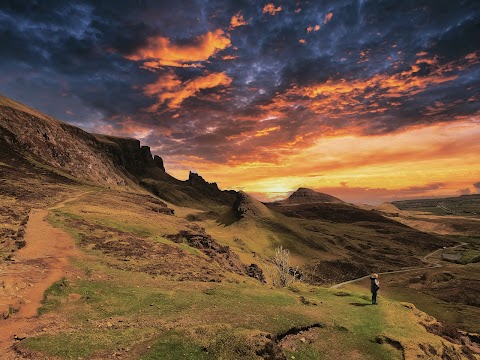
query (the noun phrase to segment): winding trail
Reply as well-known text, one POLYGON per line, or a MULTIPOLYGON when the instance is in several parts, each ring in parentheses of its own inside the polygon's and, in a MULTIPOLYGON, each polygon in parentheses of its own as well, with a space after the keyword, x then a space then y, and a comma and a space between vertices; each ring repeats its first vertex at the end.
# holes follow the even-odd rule
POLYGON ((68 273, 69 265, 69 258, 82 255, 75 245, 75 240, 67 233, 50 225, 45 219, 50 210, 61 208, 66 204, 77 200, 89 192, 85 192, 77 195, 47 209, 34 209, 30 212, 25 234, 26 246, 15 253, 15 262, 6 262, 0 265, 0 273, 2 277, 0 284, 0 306, 15 309, 16 313, 4 320, 0 318, 0 349, 1 359, 14 359, 15 355, 11 347, 14 341, 14 336, 23 333, 30 334, 41 325, 38 320, 37 312, 41 304, 45 290, 68 273))
MULTIPOLYGON (((378 275, 392 274, 397 273, 401 273, 422 270, 432 268, 436 268, 444 266, 438 262, 433 262, 429 261, 429 258, 435 255, 440 252, 444 251, 451 250, 467 245, 468 243, 463 242, 453 247, 443 248, 443 247, 432 252, 424 256, 421 260, 429 264, 428 265, 421 267, 410 268, 406 268, 399 270, 378 273, 378 275)), ((369 278, 371 274, 365 276, 357 278, 331 286, 330 289, 337 289, 345 285, 355 282, 363 280, 369 278)))

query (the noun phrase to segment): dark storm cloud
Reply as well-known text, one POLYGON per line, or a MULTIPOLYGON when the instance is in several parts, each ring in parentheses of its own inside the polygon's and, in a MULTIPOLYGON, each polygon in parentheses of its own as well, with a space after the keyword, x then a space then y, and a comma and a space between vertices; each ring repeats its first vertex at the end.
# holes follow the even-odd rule
MULTIPOLYGON (((149 133, 142 138, 164 154, 175 155, 193 154, 212 161, 223 162, 239 152, 261 152, 268 148, 291 144, 306 146, 324 133, 357 129, 366 134, 390 133, 409 126, 456 120, 479 113, 480 63, 479 37, 480 13, 478 1, 415 0, 399 1, 348 0, 312 2, 233 0, 139 1, 4 1, 0 7, 0 92, 87 129, 122 134, 149 133), (283 9, 272 13, 262 11, 268 2, 283 9), (243 23, 237 27, 230 26, 233 15, 242 17, 243 23)), ((273 162, 276 156, 265 154, 273 162)))

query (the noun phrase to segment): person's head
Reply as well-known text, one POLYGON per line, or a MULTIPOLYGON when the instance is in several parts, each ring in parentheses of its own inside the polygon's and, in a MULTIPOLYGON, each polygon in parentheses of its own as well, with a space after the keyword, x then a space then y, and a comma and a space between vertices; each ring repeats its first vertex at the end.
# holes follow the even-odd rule
POLYGON ((375 273, 371 276, 374 278, 378 279, 378 274, 375 273))

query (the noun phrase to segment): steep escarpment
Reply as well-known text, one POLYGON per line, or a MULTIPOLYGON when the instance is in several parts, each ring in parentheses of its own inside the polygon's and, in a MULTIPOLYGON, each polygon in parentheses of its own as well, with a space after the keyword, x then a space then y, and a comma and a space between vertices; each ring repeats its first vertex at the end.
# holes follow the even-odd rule
POLYGON ((128 187, 140 184, 158 196, 177 205, 206 209, 218 206, 230 206, 235 199, 235 191, 221 191, 216 184, 205 181, 200 175, 191 172, 188 179, 184 181, 178 180, 166 173, 162 158, 157 155, 153 156, 149 146, 142 146, 139 140, 131 138, 123 138, 106 135, 92 134, 76 127, 59 121, 5 97, 0 97, 0 132, 5 139, 6 146, 13 149, 25 159, 69 178, 101 185, 128 187))
POLYGON ((139 140, 131 138, 122 138, 106 135, 94 134, 95 138, 99 141, 99 146, 109 153, 115 164, 121 167, 130 173, 136 175, 142 175, 146 173, 147 169, 154 167, 164 171, 165 170, 162 158, 156 155, 152 157, 150 147, 141 145, 139 140))
POLYGON ((105 185, 125 186, 135 181, 135 177, 143 174, 148 168, 157 168, 164 171, 163 162, 159 156, 153 157, 148 146, 141 146, 139 141, 135 139, 125 139, 101 135, 93 135, 76 127, 56 120, 3 97, 0 102, 0 128, 9 133, 15 140, 15 145, 24 156, 29 157, 42 164, 56 169, 61 172, 78 179, 105 185))

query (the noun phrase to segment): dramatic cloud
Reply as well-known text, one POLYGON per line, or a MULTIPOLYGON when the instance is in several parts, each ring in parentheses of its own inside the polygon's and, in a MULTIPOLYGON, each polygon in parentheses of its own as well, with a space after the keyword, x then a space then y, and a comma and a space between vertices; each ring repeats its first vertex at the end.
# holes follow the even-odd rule
POLYGON ((160 77, 155 83, 149 84, 144 87, 145 94, 151 96, 157 96, 159 102, 148 109, 153 112, 158 110, 159 106, 166 103, 169 108, 178 108, 183 101, 199 92, 203 89, 209 89, 221 86, 227 86, 231 84, 232 79, 228 77, 225 73, 214 73, 198 77, 183 83, 172 73, 169 73, 160 77))
POLYGON ((480 186, 472 187, 480 178, 478 163, 480 128, 480 39, 478 1, 423 0, 413 1, 364 1, 256 2, 233 0, 178 1, 43 1, 6 2, 0 9, 0 93, 87 130, 140 138, 164 159, 168 170, 179 178, 185 178, 192 168, 224 188, 240 188, 267 198, 288 194, 300 186, 325 189, 353 199, 384 199, 458 194, 458 189, 480 192, 480 186))
POLYGON ((162 66, 187 67, 192 66, 200 66, 199 62, 207 60, 221 50, 225 49, 231 45, 229 37, 220 29, 198 36, 191 41, 183 44, 173 44, 170 39, 160 36, 148 38, 146 46, 139 49, 126 57, 131 60, 143 60, 146 67, 155 68, 162 66))
POLYGON ((233 16, 232 17, 230 23, 230 28, 232 29, 237 27, 246 25, 248 24, 241 13, 242 12, 239 12, 233 16))
POLYGON ((263 9, 263 13, 269 13, 270 15, 274 15, 279 12, 282 11, 282 7, 281 6, 275 7, 276 6, 272 3, 269 3, 265 5, 263 9))

